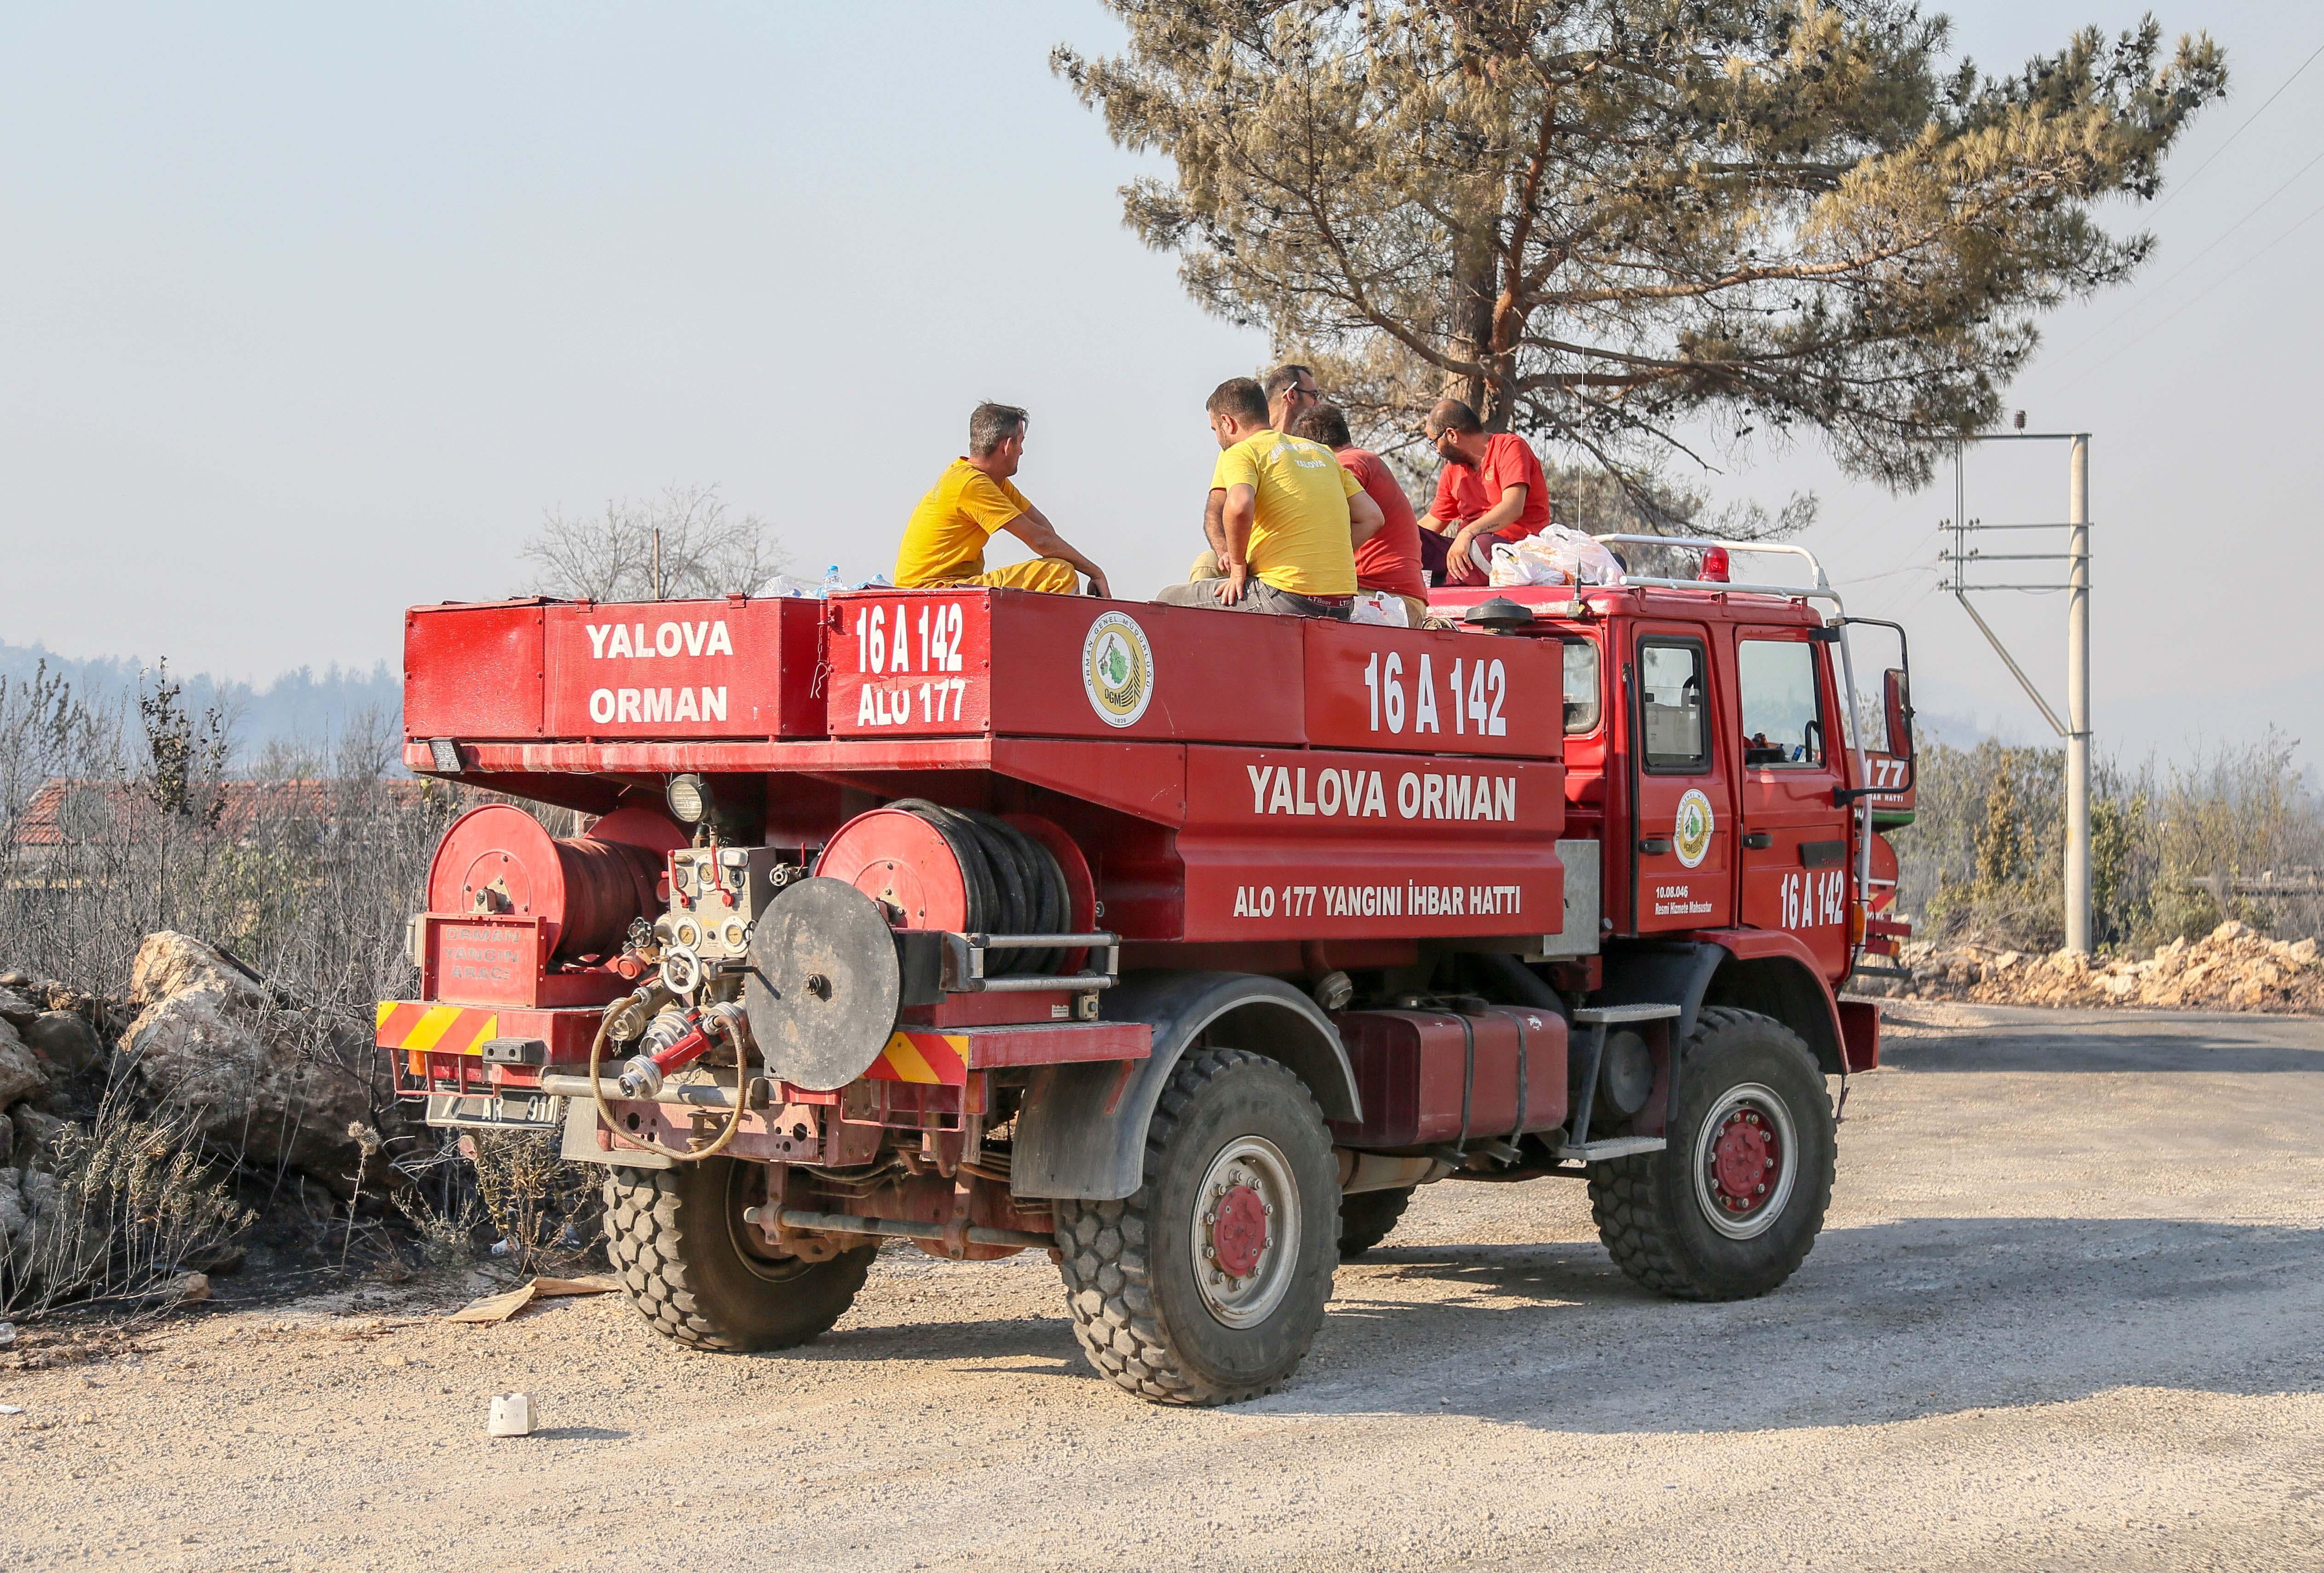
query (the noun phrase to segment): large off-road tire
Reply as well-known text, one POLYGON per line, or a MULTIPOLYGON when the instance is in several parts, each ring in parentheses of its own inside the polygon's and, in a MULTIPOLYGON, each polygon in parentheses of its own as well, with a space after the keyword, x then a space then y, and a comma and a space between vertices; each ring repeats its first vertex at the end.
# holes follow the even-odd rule
POLYGON ((1354 1260, 1381 1242, 1391 1232, 1408 1205, 1416 1190, 1416 1186, 1364 1191, 1341 1198, 1339 1250, 1342 1261, 1354 1260))
POLYGON ((613 1167, 604 1183, 608 1254, 632 1304, 663 1335, 684 1345, 734 1352, 782 1348, 806 1343, 829 1329, 847 1309, 864 1282, 876 1246, 844 1251, 822 1263, 766 1256, 752 1248, 742 1210, 758 1200, 762 1184, 751 1166, 724 1156, 660 1170, 613 1167))
POLYGON ((1665 1151, 1592 1164, 1588 1191, 1601 1239, 1622 1271, 1639 1284, 1675 1299, 1725 1302, 1766 1294, 1787 1280, 1811 1251, 1827 1210, 1834 1174, 1837 1133, 1823 1074, 1800 1036, 1771 1017, 1732 1007, 1705 1007, 1683 1048, 1680 1107, 1665 1151))
POLYGON ((1091 1362, 1118 1385, 1154 1402, 1192 1406, 1239 1402, 1275 1390, 1292 1375, 1318 1331, 1330 1294, 1339 1237, 1337 1169, 1321 1112, 1299 1078, 1277 1062, 1240 1050, 1195 1049, 1176 1067, 1162 1094, 1148 1133, 1142 1187, 1126 1200, 1058 1202, 1061 1268, 1076 1336, 1091 1362))

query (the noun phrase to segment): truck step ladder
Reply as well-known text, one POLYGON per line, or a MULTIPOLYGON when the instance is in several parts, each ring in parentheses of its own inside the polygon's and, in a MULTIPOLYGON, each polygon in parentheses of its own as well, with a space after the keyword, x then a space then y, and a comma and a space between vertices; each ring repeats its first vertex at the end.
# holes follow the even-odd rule
MULTIPOLYGON (((1682 1013, 1679 1006, 1665 1003, 1645 1003, 1580 1008, 1574 1012, 1575 1024, 1589 1028, 1578 1101, 1570 1124, 1572 1139, 1557 1147, 1557 1162, 1586 1164, 1665 1150, 1667 1136, 1631 1136, 1589 1140, 1589 1126, 1609 1027, 1640 1023, 1675 1020, 1682 1013)), ((1665 1089, 1665 1131, 1675 1113, 1678 1087, 1679 1046, 1674 1040, 1669 1045, 1670 1069, 1665 1089)))

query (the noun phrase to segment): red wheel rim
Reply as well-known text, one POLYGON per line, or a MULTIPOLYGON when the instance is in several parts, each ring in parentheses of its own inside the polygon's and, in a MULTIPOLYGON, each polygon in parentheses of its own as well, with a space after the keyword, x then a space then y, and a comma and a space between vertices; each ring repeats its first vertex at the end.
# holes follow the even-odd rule
POLYGON ((1245 1278, 1255 1274, 1267 1242, 1268 1221, 1262 1199, 1255 1189, 1246 1184, 1231 1187, 1215 1205, 1212 1240, 1219 1267, 1231 1277, 1245 1278))
POLYGON ((1784 1156, 1781 1136, 1772 1123, 1756 1108, 1746 1107, 1730 1109, 1704 1156, 1713 1202, 1730 1217, 1745 1218, 1766 1205, 1784 1156))

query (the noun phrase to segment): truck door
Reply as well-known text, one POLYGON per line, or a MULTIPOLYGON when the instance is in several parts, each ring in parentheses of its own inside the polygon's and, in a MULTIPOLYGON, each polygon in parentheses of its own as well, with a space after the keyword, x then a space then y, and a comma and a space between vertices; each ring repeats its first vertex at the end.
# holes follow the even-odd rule
POLYGON ((1637 804, 1633 828, 1633 927, 1639 933, 1724 926, 1732 923, 1734 814, 1725 761, 1729 750, 1719 737, 1709 641, 1701 624, 1653 624, 1637 629, 1631 649, 1631 742, 1637 804))
POLYGON ((1804 627, 1743 627, 1734 630, 1739 716, 1742 924, 1795 933, 1806 942, 1828 976, 1838 976, 1847 962, 1848 811, 1834 801, 1842 781, 1841 733, 1826 660, 1804 627))

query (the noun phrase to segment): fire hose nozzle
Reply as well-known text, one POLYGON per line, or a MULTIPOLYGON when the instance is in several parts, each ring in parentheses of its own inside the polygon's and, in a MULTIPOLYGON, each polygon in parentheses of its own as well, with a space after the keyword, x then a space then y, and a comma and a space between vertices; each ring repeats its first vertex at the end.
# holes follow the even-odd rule
POLYGON ((724 1002, 695 1015, 666 1010, 648 1027, 641 1053, 627 1060, 616 1082, 622 1096, 629 1099, 650 1098, 659 1091, 669 1074, 695 1062, 721 1036, 735 1045, 739 1058, 743 1042, 744 1018, 739 1007, 724 1002))
POLYGON ((664 1072, 650 1056, 641 1054, 631 1058, 624 1065, 616 1083, 622 1097, 632 1099, 650 1099, 659 1091, 665 1081, 664 1072))

